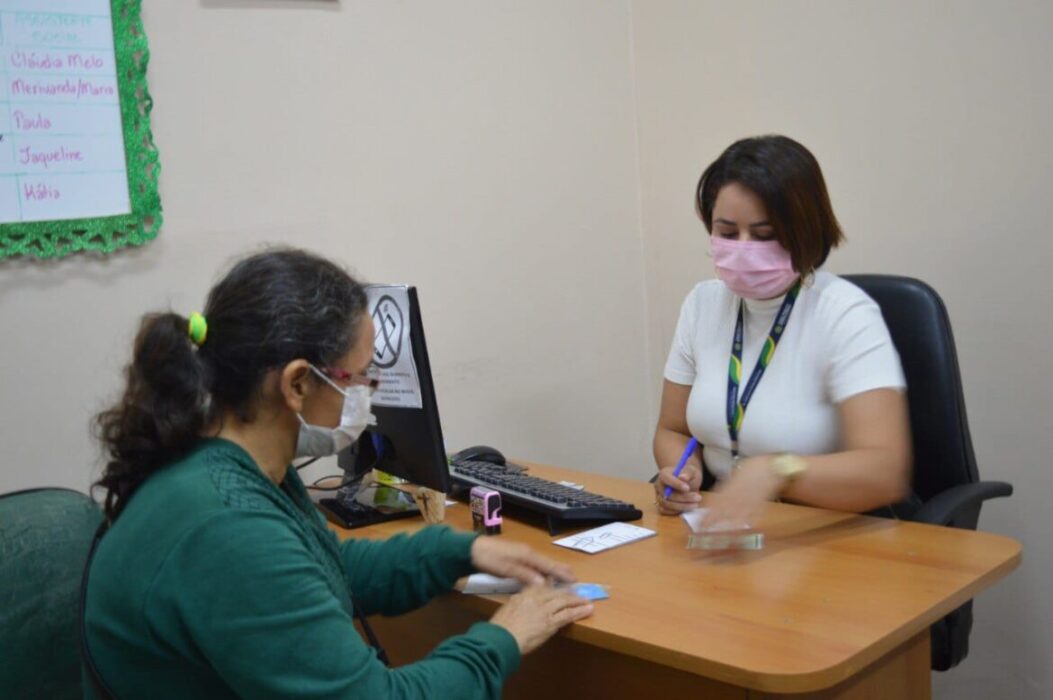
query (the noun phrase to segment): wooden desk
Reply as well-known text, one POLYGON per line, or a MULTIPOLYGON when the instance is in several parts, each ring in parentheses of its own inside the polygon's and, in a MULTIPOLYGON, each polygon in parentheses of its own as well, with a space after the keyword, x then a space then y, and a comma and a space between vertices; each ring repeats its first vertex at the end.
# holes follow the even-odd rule
MULTIPOLYGON (((582 482, 590 490, 633 502, 646 513, 636 524, 657 530, 659 536, 592 556, 552 545, 547 531, 506 519, 502 536, 529 544, 551 557, 572 565, 579 580, 608 584, 612 598, 597 603, 593 617, 568 627, 541 649, 527 657, 506 688, 506 698, 675 698, 764 698, 784 696, 830 698, 930 698, 929 625, 1011 572, 1021 561, 1021 545, 1013 539, 989 534, 894 521, 773 503, 759 524, 766 534, 765 549, 756 552, 716 553, 685 549, 688 529, 682 519, 656 515, 652 487, 646 483, 532 464, 532 475, 582 482)), ((491 615, 501 600, 451 593, 408 615, 372 622, 395 664, 421 659, 440 641, 491 615)), ((381 538, 422 528, 420 519, 396 521, 353 531, 334 528, 340 537, 381 538)), ((467 505, 448 507, 446 522, 459 530, 472 528, 467 505)))

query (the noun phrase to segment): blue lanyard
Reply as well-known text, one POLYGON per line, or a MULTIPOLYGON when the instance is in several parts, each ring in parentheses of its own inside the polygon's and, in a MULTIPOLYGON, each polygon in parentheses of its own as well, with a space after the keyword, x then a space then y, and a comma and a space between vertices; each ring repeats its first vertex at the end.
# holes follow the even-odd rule
POLYGON ((731 444, 731 450, 733 461, 738 462, 739 448, 738 439, 745 413, 752 396, 772 359, 778 344, 782 336, 801 288, 801 280, 799 279, 787 293, 765 341, 757 362, 740 396, 739 390, 742 374, 742 357, 744 326, 743 300, 740 300, 729 365, 726 408, 727 425, 731 444))

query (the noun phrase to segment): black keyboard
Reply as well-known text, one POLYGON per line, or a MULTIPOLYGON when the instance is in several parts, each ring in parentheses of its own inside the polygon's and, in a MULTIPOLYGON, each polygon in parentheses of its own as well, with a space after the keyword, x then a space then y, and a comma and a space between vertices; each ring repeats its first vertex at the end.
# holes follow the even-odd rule
POLYGON ((587 491, 577 489, 548 480, 524 474, 522 468, 511 465, 498 465, 488 462, 469 460, 452 462, 449 471, 454 483, 465 487, 482 486, 498 491, 502 497, 502 507, 508 504, 544 517, 547 521, 550 532, 554 534, 567 528, 586 524, 636 520, 642 517, 642 512, 630 503, 587 491))

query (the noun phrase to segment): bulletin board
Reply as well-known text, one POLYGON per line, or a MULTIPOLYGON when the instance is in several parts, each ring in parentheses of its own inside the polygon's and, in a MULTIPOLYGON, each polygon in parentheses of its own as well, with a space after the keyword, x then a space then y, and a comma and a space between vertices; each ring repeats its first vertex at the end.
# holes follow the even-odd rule
POLYGON ((156 237, 163 221, 157 184, 160 166, 149 123, 152 102, 145 82, 149 51, 141 20, 141 0, 0 0, 0 258, 52 258, 82 251, 111 252, 124 246, 140 245, 156 237))

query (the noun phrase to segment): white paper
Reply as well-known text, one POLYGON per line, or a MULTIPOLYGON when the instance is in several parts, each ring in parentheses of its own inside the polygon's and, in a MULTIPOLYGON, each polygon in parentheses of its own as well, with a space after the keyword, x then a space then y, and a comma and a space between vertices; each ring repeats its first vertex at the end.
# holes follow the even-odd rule
POLYGON ((483 573, 477 573, 469 576, 461 593, 478 595, 499 594, 511 594, 518 593, 523 587, 522 581, 512 578, 502 578, 483 573))
POLYGON ((109 0, 0 0, 0 99, 9 105, 0 115, 0 223, 24 222, 113 216, 131 212, 110 6, 109 0))
POLYGON ((378 406, 402 408, 422 408, 422 400, 419 379, 412 352, 410 310, 408 287, 404 285, 368 285, 366 289, 369 310, 373 319, 375 331, 373 369, 380 381, 380 385, 372 398, 372 403, 378 406))
POLYGON ((626 544, 651 537, 655 535, 655 531, 621 522, 615 522, 583 532, 552 542, 556 545, 593 554, 626 544))
POLYGON ((702 507, 681 514, 681 516, 691 529, 693 533, 699 534, 729 532, 749 531, 753 528, 747 523, 737 524, 723 522, 707 528, 702 528, 702 521, 708 511, 707 508, 702 507))

